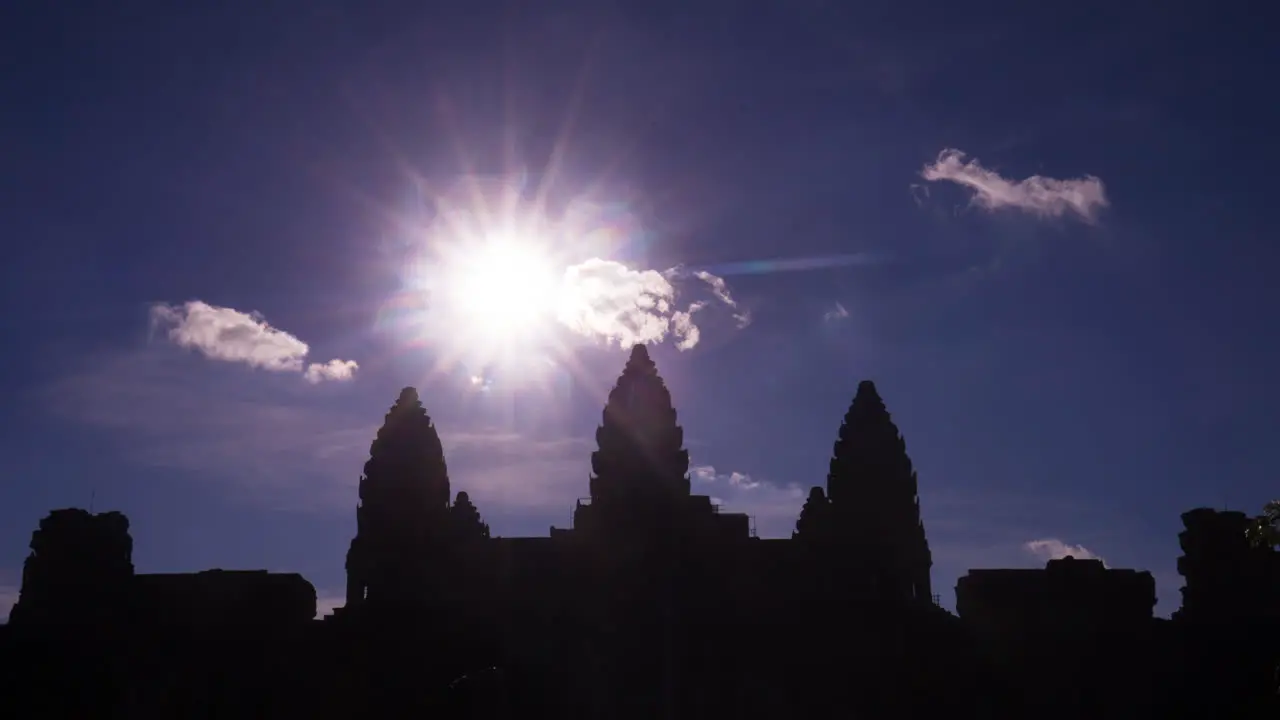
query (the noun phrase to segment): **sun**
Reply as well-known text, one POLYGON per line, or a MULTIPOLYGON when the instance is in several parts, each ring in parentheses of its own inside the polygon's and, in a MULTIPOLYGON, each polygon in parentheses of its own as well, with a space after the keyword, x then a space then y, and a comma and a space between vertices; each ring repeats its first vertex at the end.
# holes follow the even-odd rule
POLYGON ((583 301, 571 269, 581 262, 582 248, 576 232, 546 218, 544 214, 506 188, 496 193, 466 184, 435 199, 435 215, 413 232, 411 254, 400 261, 403 286, 394 304, 384 303, 377 322, 401 335, 409 344, 429 350, 432 376, 450 376, 472 389, 491 394, 490 385, 496 383, 503 388, 526 387, 555 382, 558 365, 571 356, 575 339, 572 322, 582 314, 583 301))
POLYGON ((497 236, 469 246, 454 255, 445 268, 448 302, 453 314, 469 334, 474 333, 492 340, 509 340, 547 332, 555 317, 561 294, 562 276, 548 252, 533 240, 515 237, 497 236))

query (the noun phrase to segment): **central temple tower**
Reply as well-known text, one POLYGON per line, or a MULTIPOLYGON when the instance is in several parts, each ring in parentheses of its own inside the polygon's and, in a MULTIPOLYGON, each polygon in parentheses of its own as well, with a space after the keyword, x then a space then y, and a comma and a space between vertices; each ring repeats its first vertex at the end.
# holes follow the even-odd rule
POLYGON ((596 433, 598 448, 592 455, 593 474, 589 481, 591 505, 579 505, 575 513, 575 526, 587 531, 628 528, 639 531, 643 526, 654 531, 668 527, 672 519, 688 507, 690 498, 689 457, 683 446, 683 429, 678 425, 670 394, 644 346, 636 344, 616 385, 609 394, 602 421, 596 433))
POLYGON ((414 388, 404 388, 378 431, 360 479, 356 537, 352 541, 347 557, 347 609, 354 609, 369 601, 381 604, 419 602, 428 595, 431 561, 450 536, 449 510, 450 484, 440 439, 414 388))

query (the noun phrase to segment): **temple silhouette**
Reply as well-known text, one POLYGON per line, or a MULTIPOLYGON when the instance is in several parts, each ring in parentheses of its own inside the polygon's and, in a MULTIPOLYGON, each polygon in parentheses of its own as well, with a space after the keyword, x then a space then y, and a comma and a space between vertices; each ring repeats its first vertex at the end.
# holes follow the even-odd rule
POLYGON ((730 718, 1280 718, 1280 554, 1247 542, 1245 514, 1198 509, 1185 513, 1178 570, 1184 579, 1181 608, 1169 619, 1154 618, 1155 583, 1151 573, 1105 567, 1100 560, 1064 558, 1039 569, 973 569, 956 584, 956 614, 941 608, 929 578, 932 564, 916 476, 903 439, 872 382, 861 382, 839 428, 825 484, 808 493, 790 539, 758 539, 747 515, 727 512, 690 488, 688 455, 670 394, 643 345, 635 347, 605 405, 586 498, 576 502, 570 528, 552 528, 546 537, 495 538, 466 492, 453 493, 438 432, 414 388, 404 388, 376 435, 359 484, 357 528, 346 555, 346 606, 317 619, 315 589, 298 574, 217 570, 185 574, 135 573, 128 521, 121 513, 55 509, 34 531, 19 598, 0 634, 5 717, 161 717, 730 718))

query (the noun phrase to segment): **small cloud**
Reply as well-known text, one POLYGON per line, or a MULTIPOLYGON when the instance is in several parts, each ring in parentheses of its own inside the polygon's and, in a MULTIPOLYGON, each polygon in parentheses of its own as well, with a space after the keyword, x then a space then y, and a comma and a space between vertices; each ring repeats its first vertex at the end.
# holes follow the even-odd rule
POLYGON ((167 337, 179 347, 196 350, 210 359, 245 363, 252 367, 275 371, 299 371, 309 350, 308 345, 289 333, 271 327, 259 313, 244 313, 230 308, 213 306, 195 299, 182 305, 155 305, 150 313, 155 327, 168 327, 167 337))
POLYGON ((355 361, 347 360, 333 359, 325 363, 311 363, 304 374, 304 379, 308 382, 315 384, 325 380, 340 381, 347 381, 353 378, 358 365, 355 361))
POLYGON ((699 328, 693 323, 692 315, 703 307, 706 303, 694 303, 685 311, 678 311, 672 314, 671 327, 672 332, 677 338, 676 347, 682 351, 690 349, 696 345, 700 339, 701 334, 699 328))
POLYGON ((1080 545, 1072 545, 1055 538, 1047 538, 1045 539, 1033 540, 1024 544, 1024 549, 1028 552, 1044 561, 1060 559, 1070 556, 1079 559, 1092 559, 1101 560, 1105 566, 1107 564, 1105 559, 1080 545))
POLYGON ((323 380, 350 380, 358 366, 355 362, 336 359, 323 363, 313 363, 304 369, 304 361, 310 349, 307 344, 292 334, 270 326, 259 312, 246 313, 232 308, 214 306, 198 300, 193 300, 181 305, 156 304, 151 310, 152 329, 164 329, 169 340, 180 347, 196 351, 210 359, 243 363, 253 367, 275 372, 302 372, 308 382, 317 383, 323 380))
POLYGON ((919 207, 923 207, 924 203, 930 196, 929 188, 927 185, 912 183, 909 187, 913 200, 919 207))
POLYGON ((754 517, 758 535, 762 537, 789 537, 807 492, 797 484, 781 485, 760 480, 746 473, 734 471, 722 474, 711 465, 693 465, 689 471, 694 493, 711 495, 713 504, 722 505, 724 512, 742 512, 754 517))
POLYGON ((730 473, 728 477, 729 484, 745 490, 750 490, 758 487, 760 483, 754 480, 748 475, 734 471, 730 473))
POLYGON ((698 482, 707 483, 714 482, 717 477, 714 466, 705 465, 700 466, 694 466, 690 468, 690 475, 691 479, 698 482))
POLYGON ((834 308, 826 312, 823 317, 825 322, 837 322, 845 319, 849 317, 849 313, 847 310, 841 303, 837 302, 834 308))
POLYGON ((1005 207, 1015 208, 1042 217, 1060 217, 1071 212, 1086 222, 1094 223, 1099 210, 1109 206, 1103 182, 1097 176, 1087 175, 1079 178, 1063 180, 1036 175, 1017 181, 1007 179, 984 167, 975 159, 964 163, 965 153, 955 149, 945 149, 939 155, 936 161, 923 169, 921 175, 927 182, 949 181, 973 190, 972 203, 993 211, 1005 207))

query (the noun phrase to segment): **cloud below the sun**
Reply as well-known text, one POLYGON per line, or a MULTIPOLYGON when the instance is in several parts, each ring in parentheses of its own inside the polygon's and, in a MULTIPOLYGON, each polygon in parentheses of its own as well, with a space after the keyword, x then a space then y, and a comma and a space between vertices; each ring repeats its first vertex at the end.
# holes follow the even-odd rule
POLYGON ((151 308, 152 329, 163 331, 169 341, 182 348, 195 351, 210 359, 238 363, 273 372, 300 373, 307 382, 314 384, 326 381, 347 381, 354 377, 358 364, 351 360, 334 359, 321 363, 305 363, 311 347, 290 333, 271 326, 260 313, 240 311, 232 308, 215 306, 199 300, 193 300, 179 305, 157 304, 151 308))

